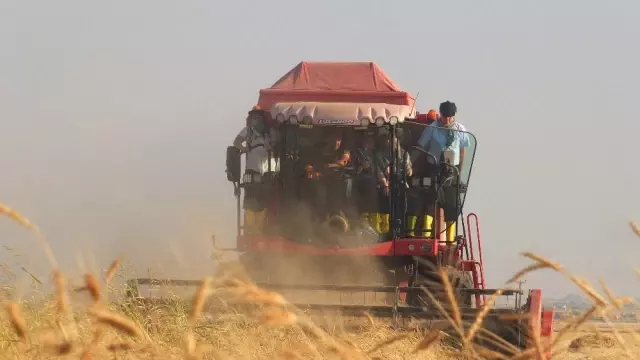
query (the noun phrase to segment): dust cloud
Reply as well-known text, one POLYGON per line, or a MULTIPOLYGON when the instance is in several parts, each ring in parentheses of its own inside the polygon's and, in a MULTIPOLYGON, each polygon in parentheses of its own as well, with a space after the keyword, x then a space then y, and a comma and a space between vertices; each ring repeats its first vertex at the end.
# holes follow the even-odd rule
MULTIPOLYGON (((150 126, 143 132, 144 124, 127 124, 133 117, 121 120, 88 116, 81 122, 78 116, 64 126, 42 123, 41 132, 32 132, 23 122, 10 132, 3 131, 0 136, 0 161, 3 165, 3 180, 0 189, 0 202, 12 207, 37 224, 51 246, 62 269, 69 277, 80 276, 84 271, 101 272, 118 256, 123 262, 122 276, 156 276, 198 278, 211 273, 211 236, 215 233, 220 241, 229 245, 235 242, 235 202, 232 185, 226 181, 224 170, 224 148, 231 140, 220 135, 201 132, 192 123, 189 130, 179 129, 181 123, 176 118, 175 126, 150 126)), ((2 217, 0 226, 0 261, 25 290, 34 283, 34 277, 48 284, 51 268, 35 235, 2 217)))

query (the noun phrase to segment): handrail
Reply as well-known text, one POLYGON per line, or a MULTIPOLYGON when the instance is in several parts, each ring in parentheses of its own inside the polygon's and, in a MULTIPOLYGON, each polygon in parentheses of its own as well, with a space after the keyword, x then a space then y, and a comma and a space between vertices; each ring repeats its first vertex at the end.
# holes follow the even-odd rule
POLYGON ((238 251, 237 246, 236 247, 224 248, 217 246, 216 237, 214 233, 212 236, 212 243, 214 250, 221 252, 224 251, 238 251))
MULTIPOLYGON (((471 237, 471 218, 473 218, 475 223, 476 233, 478 248, 479 261, 478 262, 480 270, 480 283, 482 288, 486 288, 485 278, 484 273, 484 266, 482 252, 481 235, 480 233, 478 216, 474 213, 469 213, 467 216, 467 226, 469 233, 469 237, 471 237)), ((473 243, 471 239, 469 239, 469 243, 471 259, 475 262, 475 257, 473 251, 473 243)), ((486 303, 486 295, 482 295, 483 303, 486 303)))
MULTIPOLYGON (((474 213, 469 213, 467 216, 467 227, 470 233, 471 231, 471 224, 470 220, 473 216, 474 220, 476 229, 476 236, 477 240, 479 257, 479 261, 482 267, 484 266, 482 252, 481 236, 479 227, 479 223, 478 216, 474 213)), ((470 251, 471 259, 475 261, 475 257, 473 251, 473 246, 471 240, 470 242, 470 251)))

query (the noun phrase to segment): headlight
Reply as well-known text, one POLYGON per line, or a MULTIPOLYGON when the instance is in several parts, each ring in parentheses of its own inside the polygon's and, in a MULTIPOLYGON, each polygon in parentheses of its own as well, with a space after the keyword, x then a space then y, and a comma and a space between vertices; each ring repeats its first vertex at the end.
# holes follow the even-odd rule
POLYGON ((398 123, 398 118, 397 116, 393 116, 389 118, 389 123, 392 125, 394 125, 398 123))
POLYGON ((296 124, 298 121, 298 119, 296 115, 290 115, 288 121, 292 124, 296 124))
POLYGON ((302 118, 302 123, 306 125, 311 125, 312 123, 312 119, 311 117, 307 115, 302 118))
POLYGON ((365 127, 368 126, 368 125, 371 120, 371 119, 367 117, 364 117, 360 119, 361 123, 361 126, 365 127))
POLYGON ((408 246, 408 250, 410 251, 414 251, 415 249, 415 245, 413 244, 409 244, 408 246))
POLYGON ((380 126, 384 125, 385 119, 385 118, 381 116, 376 118, 376 125, 379 126, 380 126))
POLYGON ((276 120, 280 123, 284 123, 285 119, 285 115, 281 113, 280 113, 276 116, 276 120))
POLYGON ((243 176, 243 183, 248 184, 257 184, 262 183, 262 175, 260 174, 246 174, 246 172, 243 176))

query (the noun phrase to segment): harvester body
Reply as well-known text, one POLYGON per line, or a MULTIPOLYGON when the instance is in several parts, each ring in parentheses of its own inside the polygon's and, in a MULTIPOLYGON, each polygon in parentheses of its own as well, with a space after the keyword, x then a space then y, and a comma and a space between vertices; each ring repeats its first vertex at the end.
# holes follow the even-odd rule
MULTIPOLYGON (((448 162, 450 153, 436 153, 432 141, 422 145, 414 143, 430 125, 416 120, 415 97, 404 91, 373 63, 316 63, 302 62, 269 88, 260 90, 258 107, 266 110, 266 124, 279 132, 279 142, 268 154, 277 161, 278 167, 260 174, 242 174, 241 155, 236 147, 227 148, 227 177, 234 185, 238 208, 237 216, 238 232, 236 250, 253 280, 260 286, 277 290, 290 297, 300 308, 356 314, 366 311, 376 316, 398 318, 406 316, 427 319, 442 318, 447 308, 446 282, 452 285, 457 305, 465 319, 472 319, 497 290, 486 288, 478 216, 463 211, 476 149, 476 137, 470 132, 448 129, 456 139, 461 139, 467 144, 462 165, 448 162), (265 221, 258 227, 249 227, 243 220, 241 199, 248 189, 263 198, 265 221), (303 289, 306 295, 301 300, 294 294, 303 289), (320 291, 324 294, 309 297, 309 291, 320 291), (378 181, 387 178, 388 190, 378 181)), ((516 299, 509 307, 491 309, 485 321, 488 327, 519 347, 529 346, 532 332, 538 332, 543 338, 551 336, 553 313, 542 310, 542 291, 535 289, 525 295, 521 289, 502 290, 502 295, 516 299), (529 320, 498 321, 504 313, 529 313, 529 320)))

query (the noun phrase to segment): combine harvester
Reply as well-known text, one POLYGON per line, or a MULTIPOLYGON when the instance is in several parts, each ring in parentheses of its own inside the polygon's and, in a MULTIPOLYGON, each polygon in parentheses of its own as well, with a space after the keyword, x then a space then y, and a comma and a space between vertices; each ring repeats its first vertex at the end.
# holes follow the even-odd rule
MULTIPOLYGON (((362 315, 365 311, 374 316, 396 319, 413 318, 433 320, 442 319, 444 315, 435 302, 449 309, 441 274, 446 274, 455 291, 456 299, 464 320, 472 322, 491 294, 498 293, 497 289, 486 289, 478 217, 472 212, 464 216, 463 208, 476 148, 475 136, 470 133, 460 134, 470 139, 462 168, 452 166, 413 144, 427 125, 417 119, 414 96, 402 90, 374 63, 340 63, 302 62, 269 88, 260 90, 258 108, 267 110, 265 124, 278 130, 281 139, 272 156, 278 161, 279 168, 261 176, 243 176, 241 170, 241 153, 234 147, 227 148, 227 178, 233 183, 237 200, 238 237, 235 251, 239 252, 241 262, 258 286, 278 291, 301 309, 324 312, 336 310, 343 314, 362 315), (322 167, 320 153, 327 148, 330 153, 337 138, 355 155, 354 149, 367 142, 387 147, 386 151, 395 154, 398 148, 391 146, 396 140, 411 154, 413 173, 409 177, 401 171, 390 171, 389 176, 389 195, 382 200, 384 206, 363 213, 357 202, 377 195, 363 192, 358 169, 349 166, 326 169, 322 167), (241 197, 248 189, 268 194, 269 203, 262 226, 256 230, 243 223, 241 213, 241 197), (407 212, 407 203, 416 198, 424 199, 422 212, 429 215, 415 217, 407 212), (297 292, 305 292, 301 302, 297 292)), ((549 341, 553 331, 553 311, 542 309, 542 290, 504 289, 501 296, 513 301, 509 307, 492 307, 484 321, 484 327, 522 350, 532 345, 533 332, 537 332, 544 341, 549 341)), ((194 286, 198 281, 180 280, 134 279, 132 285, 172 284, 194 286)), ((391 156, 390 169, 403 169, 406 158, 391 156)))

